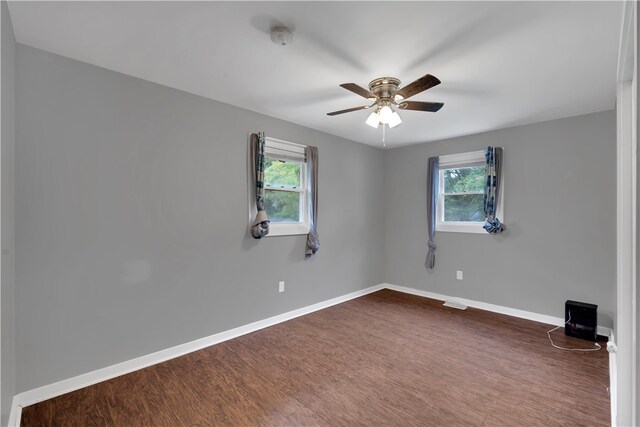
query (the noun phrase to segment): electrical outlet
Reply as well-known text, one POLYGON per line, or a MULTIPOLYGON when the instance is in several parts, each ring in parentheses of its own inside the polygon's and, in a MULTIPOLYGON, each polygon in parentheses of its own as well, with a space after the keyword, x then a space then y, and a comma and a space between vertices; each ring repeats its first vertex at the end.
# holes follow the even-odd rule
POLYGON ((457 280, 463 280, 463 271, 459 270, 456 272, 456 276, 457 280))
POLYGON ((280 281, 279 284, 279 291, 280 293, 284 292, 285 288, 285 283, 284 281, 280 281))

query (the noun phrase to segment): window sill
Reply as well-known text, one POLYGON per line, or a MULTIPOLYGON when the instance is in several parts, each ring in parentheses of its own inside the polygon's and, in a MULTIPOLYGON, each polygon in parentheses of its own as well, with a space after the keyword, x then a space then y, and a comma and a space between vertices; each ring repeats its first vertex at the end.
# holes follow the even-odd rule
POLYGON ((444 223, 439 221, 436 225, 436 232, 455 232, 462 233, 483 234, 490 235, 483 228, 484 222, 471 223, 457 222, 450 222, 444 223))
POLYGON ((307 224, 301 223, 288 224, 278 223, 271 223, 269 234, 265 237, 273 237, 295 235, 303 235, 309 233, 310 228, 307 224))

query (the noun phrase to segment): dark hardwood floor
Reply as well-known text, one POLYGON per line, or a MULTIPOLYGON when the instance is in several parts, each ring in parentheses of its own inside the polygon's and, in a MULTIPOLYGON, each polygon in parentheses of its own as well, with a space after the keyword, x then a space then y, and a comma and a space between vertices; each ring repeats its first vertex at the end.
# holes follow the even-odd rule
MULTIPOLYGON (((120 377, 24 408, 21 426, 204 426, 208 425, 277 426, 325 425, 332 426, 484 425, 488 426, 561 425, 610 425, 608 358, 607 350, 586 353, 568 352, 552 348, 547 338, 547 325, 473 309, 462 311, 444 307, 441 302, 387 290, 378 292, 253 333, 120 377)), ((589 348, 590 342, 567 337, 560 330, 553 334, 557 344, 589 348)))

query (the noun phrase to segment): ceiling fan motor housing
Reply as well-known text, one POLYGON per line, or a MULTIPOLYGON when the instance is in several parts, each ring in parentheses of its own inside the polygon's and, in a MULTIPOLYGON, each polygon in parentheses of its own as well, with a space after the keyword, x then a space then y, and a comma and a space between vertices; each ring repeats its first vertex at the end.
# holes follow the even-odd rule
POLYGON ((383 77, 372 80, 369 85, 370 91, 374 94, 381 100, 391 100, 398 90, 400 84, 400 80, 396 78, 392 77, 383 77))

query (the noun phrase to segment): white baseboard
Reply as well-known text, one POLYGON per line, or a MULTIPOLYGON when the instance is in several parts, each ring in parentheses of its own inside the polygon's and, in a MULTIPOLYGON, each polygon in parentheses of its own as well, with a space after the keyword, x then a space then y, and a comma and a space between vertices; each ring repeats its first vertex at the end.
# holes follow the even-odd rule
POLYGON ((80 375, 18 394, 14 398, 10 418, 15 422, 9 426, 19 426, 19 418, 22 407, 30 405, 101 382, 166 361, 231 339, 311 313, 383 289, 385 285, 377 285, 371 287, 268 318, 170 348, 80 375))
POLYGON ((607 347, 609 354, 609 363, 610 383, 609 390, 611 414, 611 426, 616 427, 617 425, 617 347, 613 330, 609 337, 609 341, 607 347))
MULTIPOLYGON (((454 301, 470 307, 476 308, 488 311, 525 319, 557 326, 563 325, 565 321, 563 318, 536 313, 492 304, 463 298, 459 298, 397 285, 385 283, 383 286, 389 289, 401 292, 429 298, 443 301, 448 300, 454 301)), ((597 326, 597 334, 604 336, 611 337, 611 329, 603 326, 597 326)))
MULTIPOLYGON (((101 382, 163 362, 213 345, 329 307, 386 288, 396 291, 443 301, 452 300, 470 307, 558 326, 564 324, 564 319, 560 318, 482 302, 461 298, 457 298, 435 293, 391 284, 384 283, 338 297, 242 326, 160 351, 80 375, 18 394, 14 398, 9 423, 10 427, 19 427, 22 407, 30 405, 101 382)), ((598 326, 598 334, 611 337, 612 333, 609 328, 598 326)))

